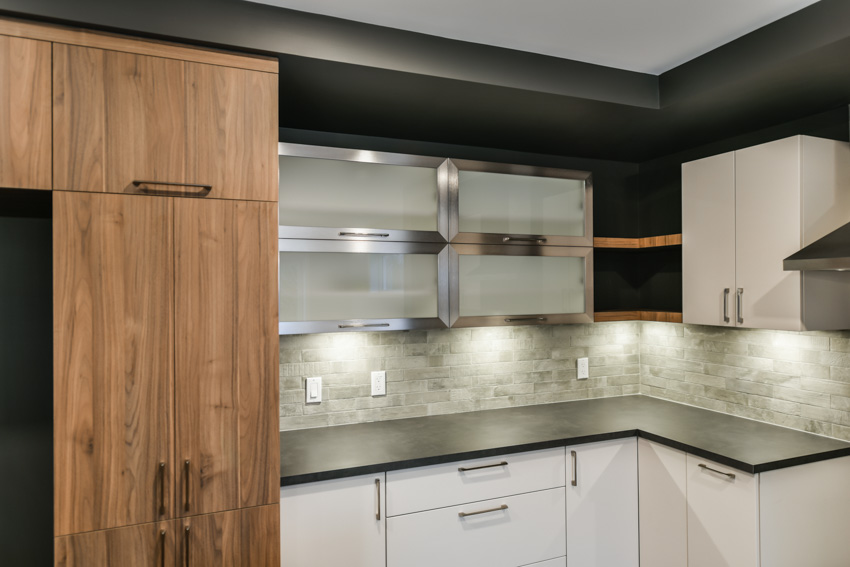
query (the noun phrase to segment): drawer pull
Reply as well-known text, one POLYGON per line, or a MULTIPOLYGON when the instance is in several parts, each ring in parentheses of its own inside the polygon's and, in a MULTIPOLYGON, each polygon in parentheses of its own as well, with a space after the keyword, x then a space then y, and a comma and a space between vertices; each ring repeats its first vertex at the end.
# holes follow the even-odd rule
POLYGON ((491 468, 508 466, 508 461, 501 461, 503 462, 492 464, 473 467, 462 467, 458 468, 458 472, 465 472, 484 469, 491 468))
POLYGON ((496 508, 488 509, 469 513, 463 512, 459 512, 458 515, 461 518, 483 514, 507 510, 508 508, 507 504, 503 504, 496 508))
POLYGON ((388 327, 391 325, 388 323, 374 323, 370 324, 339 324, 338 328, 342 329, 349 328, 361 328, 384 327, 388 327))
POLYGON ((190 460, 186 459, 184 462, 184 477, 185 481, 184 502, 184 511, 190 511, 190 497, 191 483, 190 460))
POLYGON ((157 181, 133 180, 132 185, 141 191, 156 195, 169 195, 193 197, 204 197, 208 195, 214 187, 212 185, 191 183, 161 182, 157 181), (195 193, 188 193, 164 190, 153 190, 146 187, 142 187, 142 185, 148 185, 169 186, 200 189, 200 191, 195 193))
POLYGON ((502 238, 502 241, 506 243, 509 242, 531 242, 541 244, 548 242, 546 238, 530 238, 506 236, 502 238))
POLYGON ((160 498, 159 515, 164 515, 166 512, 166 491, 165 474, 166 462, 160 462, 158 469, 158 476, 160 492, 160 498))
POLYGON ((729 473, 717 470, 707 466, 707 465, 703 464, 699 464, 698 466, 703 469, 725 476, 733 480, 736 478, 736 475, 732 473, 729 473))
POLYGON ((576 451, 571 451, 571 486, 577 486, 577 455, 576 451))
POLYGON ((339 236, 345 236, 374 237, 387 238, 391 235, 387 233, 376 233, 354 232, 339 232, 339 236))
POLYGON ((160 532, 161 547, 160 551, 161 567, 166 567, 166 537, 167 533, 166 529, 162 529, 160 532))
POLYGON ((528 321, 547 321, 547 317, 524 317, 520 318, 506 318, 504 321, 507 323, 513 322, 528 321))
POLYGON ((375 479, 376 492, 377 498, 376 515, 376 520, 381 521, 381 496, 380 479, 375 479))

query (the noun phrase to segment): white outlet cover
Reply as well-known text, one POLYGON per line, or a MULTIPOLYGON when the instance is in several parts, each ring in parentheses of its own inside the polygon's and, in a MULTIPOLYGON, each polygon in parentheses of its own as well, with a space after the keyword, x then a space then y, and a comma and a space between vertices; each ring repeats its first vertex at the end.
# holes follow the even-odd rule
POLYGON ((588 379, 589 375, 589 365, 588 358, 584 357, 585 358, 577 358, 577 379, 580 380, 588 379))
POLYGON ((314 403, 321 403, 322 399, 322 377, 311 377, 306 379, 306 398, 305 402, 309 404, 314 403))
POLYGON ((371 374, 371 396, 381 396, 386 395, 386 371, 373 371, 371 374))

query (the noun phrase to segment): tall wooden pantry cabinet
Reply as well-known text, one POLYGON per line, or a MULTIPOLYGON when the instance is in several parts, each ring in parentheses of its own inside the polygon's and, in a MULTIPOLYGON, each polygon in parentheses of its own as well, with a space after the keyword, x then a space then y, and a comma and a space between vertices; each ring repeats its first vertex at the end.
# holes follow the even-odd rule
POLYGON ((277 327, 277 60, 0 18, 0 96, 17 106, 16 113, 0 111, 0 186, 53 190, 54 416, 54 563, 58 566, 279 566, 278 334, 277 327), (32 92, 12 86, 24 79, 32 92))

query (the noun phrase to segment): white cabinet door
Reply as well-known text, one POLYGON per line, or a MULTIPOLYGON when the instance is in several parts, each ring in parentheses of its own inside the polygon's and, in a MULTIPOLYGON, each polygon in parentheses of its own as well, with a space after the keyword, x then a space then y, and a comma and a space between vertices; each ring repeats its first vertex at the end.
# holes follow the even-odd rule
POLYGON ((570 567, 589 567, 602 566, 635 567, 639 565, 638 518, 638 487, 637 446, 635 437, 576 446, 567 448, 568 475, 567 480, 567 562, 570 567))
POLYGON ((640 555, 641 565, 652 567, 687 567, 687 503, 686 496, 687 474, 687 460, 686 453, 640 438, 638 442, 640 521, 640 555))
POLYGON ((381 567, 386 565, 385 513, 383 508, 385 500, 385 474, 371 475, 284 487, 281 491, 281 567, 381 567))
POLYGON ((758 477, 688 454, 687 458, 688 546, 688 567, 759 567, 758 549, 758 477))
POLYGON ((738 327, 802 331, 801 280, 800 272, 784 272, 783 259, 798 251, 801 244, 800 137, 794 137, 736 151, 736 278, 742 312, 736 314, 738 327))
POLYGON ((537 492, 392 517, 387 520, 387 567, 514 567, 532 564, 564 556, 566 531, 564 510, 565 500, 564 487, 537 492))
POLYGON ((682 218, 683 240, 682 246, 683 274, 683 323, 725 326, 735 326, 734 304, 735 284, 735 153, 728 153, 682 164, 682 218))

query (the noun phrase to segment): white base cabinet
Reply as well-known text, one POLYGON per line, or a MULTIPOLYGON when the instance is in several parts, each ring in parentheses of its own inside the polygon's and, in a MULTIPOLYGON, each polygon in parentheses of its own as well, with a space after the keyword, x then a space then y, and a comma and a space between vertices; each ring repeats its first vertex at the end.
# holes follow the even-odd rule
POLYGON ((567 492, 567 563, 572 567, 615 566, 620 567, 639 567, 638 508, 637 438, 628 438, 594 443, 567 448, 568 473, 567 492))
POLYGON ((687 456, 684 452, 640 438, 638 442, 640 559, 643 566, 656 567, 684 567, 688 565, 688 539, 686 487, 687 483, 687 456))
POLYGON ((385 500, 385 473, 284 487, 281 490, 281 567, 380 567, 386 565, 386 543, 384 504, 385 500))

